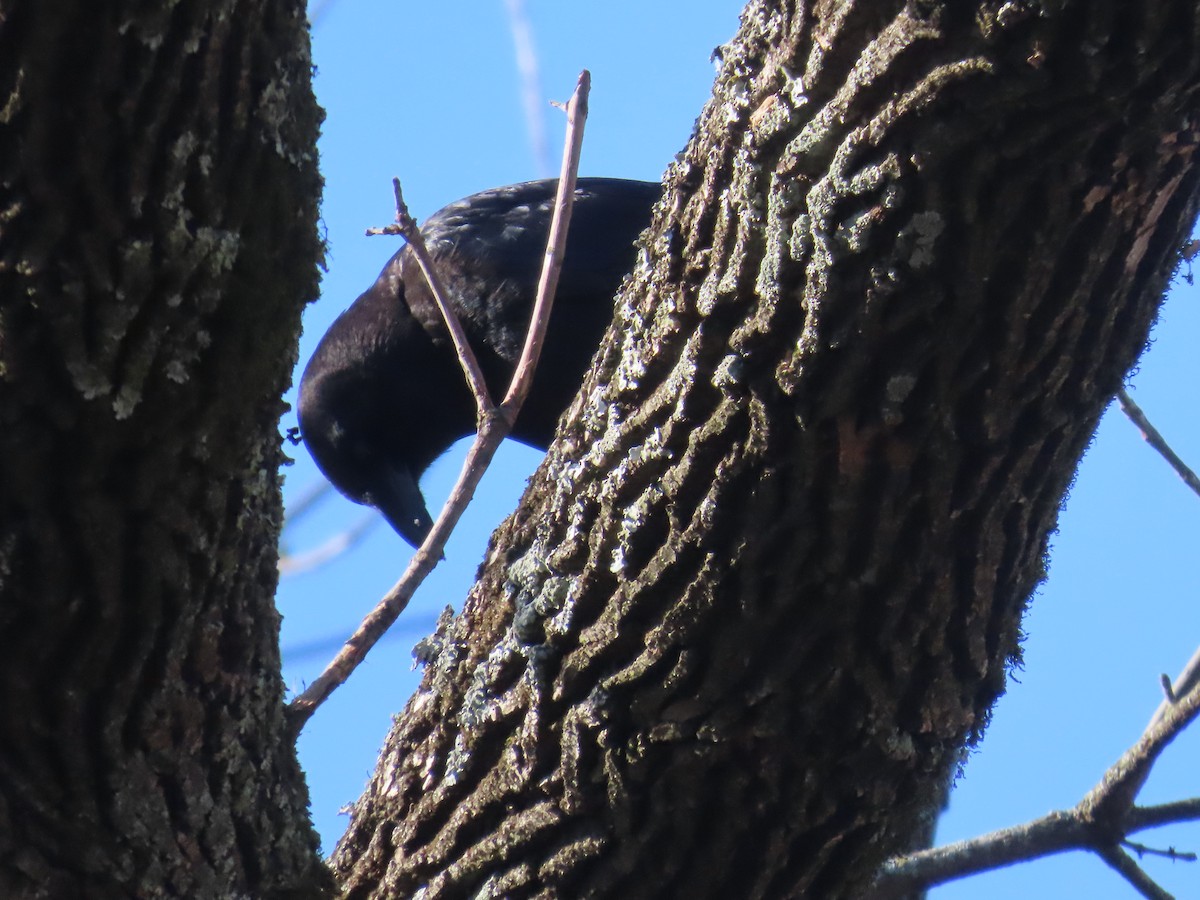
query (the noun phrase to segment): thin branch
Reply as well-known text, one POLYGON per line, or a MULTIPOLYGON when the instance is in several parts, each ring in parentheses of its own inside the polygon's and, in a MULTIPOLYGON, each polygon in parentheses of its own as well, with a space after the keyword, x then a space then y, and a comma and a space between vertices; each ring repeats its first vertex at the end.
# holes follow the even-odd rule
POLYGON ((1151 847, 1141 843, 1128 840, 1123 840, 1120 845, 1131 850, 1138 855, 1139 859, 1145 856, 1154 856, 1174 861, 1181 861, 1194 862, 1200 859, 1196 853, 1178 851, 1173 847, 1162 849, 1151 847))
POLYGON ((1173 896, 1158 885, 1137 864, 1134 860, 1117 847, 1107 846, 1096 849, 1097 853, 1110 867, 1121 875, 1140 895, 1148 900, 1174 900, 1173 896))
MULTIPOLYGON (((528 390, 545 332, 565 244, 586 116, 591 74, 583 70, 568 106, 568 127, 564 164, 529 334, 502 409, 493 408, 486 387, 476 393, 480 426, 457 482, 430 532, 401 577, 365 619, 320 676, 287 706, 288 720, 297 734, 321 703, 344 682, 403 611, 422 581, 440 560, 447 539, 463 513, 494 454, 509 431, 528 390), (564 203, 563 184, 570 186, 564 203)), ((452 333, 457 320, 452 309, 438 298, 452 333)), ((436 298, 439 292, 432 265, 427 269, 421 264, 436 298)), ((469 374, 474 355, 469 353, 459 353, 465 372, 469 374)), ((398 215, 403 202, 396 180, 398 215)))
MULTIPOLYGON (((336 634, 327 633, 305 640, 300 640, 283 645, 281 649, 285 669, 289 666, 295 666, 305 660, 313 657, 326 658, 337 651, 347 641, 348 633, 344 630, 339 628, 336 634)), ((408 616, 402 624, 389 630, 380 643, 408 640, 415 642, 429 634, 438 624, 438 616, 431 614, 408 616)), ((308 686, 305 681, 298 689, 291 690, 292 695, 299 692, 308 686)))
POLYGON ((1152 806, 1136 807, 1130 811, 1128 819, 1129 833, 1135 833, 1142 830, 1158 827, 1162 825, 1188 821, 1200 821, 1200 797, 1196 797, 1152 806))
POLYGON ((553 215, 547 242, 547 250, 540 276, 536 301, 524 347, 502 407, 510 422, 514 421, 531 387, 532 379, 542 348, 565 251, 566 236, 573 207, 576 181, 585 123, 588 113, 588 98, 590 90, 590 72, 582 70, 576 88, 566 108, 567 124, 564 153, 553 215))
MULTIPOLYGON (((957 843, 893 858, 882 868, 874 887, 873 898, 901 897, 961 877, 1070 850, 1088 850, 1100 856, 1144 896, 1169 900, 1170 895, 1157 886, 1120 847, 1130 834, 1151 827, 1200 819, 1200 798, 1152 807, 1134 807, 1136 795, 1164 748, 1200 715, 1200 687, 1195 685, 1150 724, 1136 743, 1122 756, 1074 809, 1057 811, 1030 822, 957 843)), ((1175 853, 1173 859, 1186 860, 1193 854, 1175 853)))
POLYGON ((1194 492, 1200 495, 1200 478, 1171 448, 1161 434, 1149 421, 1142 410, 1122 387, 1116 394, 1123 411, 1142 433, 1144 439, 1159 453, 1194 492))
POLYGON ((403 198, 400 179, 392 178, 396 205, 396 225, 367 229, 367 235, 399 234, 407 241, 430 288, 453 342, 468 385, 472 392, 481 418, 484 412, 493 408, 493 403, 481 368, 459 320, 453 308, 416 222, 412 217, 403 198))
MULTIPOLYGON (((1178 702, 1178 698, 1185 695, 1200 684, 1200 647, 1198 647, 1186 665, 1181 673, 1170 687, 1167 698, 1156 711, 1151 721, 1151 725, 1160 720, 1174 704, 1178 702)), ((1166 682, 1170 683, 1170 679, 1165 676, 1166 682)))
POLYGON ((1178 698, 1163 716, 1152 721, 1134 746, 1127 751, 1105 774, 1101 781, 1081 802, 1077 809, 1093 821, 1105 821, 1114 825, 1123 821, 1132 808, 1137 795, 1162 751, 1200 714, 1200 688, 1195 688, 1178 698))
POLYGON ((1057 811, 1024 824, 998 830, 982 836, 894 858, 888 861, 877 878, 873 900, 906 896, 926 888, 964 877, 1076 848, 1082 843, 1082 826, 1069 812, 1057 811))

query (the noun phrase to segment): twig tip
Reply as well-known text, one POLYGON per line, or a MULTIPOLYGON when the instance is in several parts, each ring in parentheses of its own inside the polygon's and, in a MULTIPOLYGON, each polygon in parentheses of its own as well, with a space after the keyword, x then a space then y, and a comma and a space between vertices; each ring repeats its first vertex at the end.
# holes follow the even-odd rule
POLYGON ((1160 683, 1164 694, 1168 702, 1174 704, 1177 700, 1171 678, 1165 673, 1160 675, 1160 683))

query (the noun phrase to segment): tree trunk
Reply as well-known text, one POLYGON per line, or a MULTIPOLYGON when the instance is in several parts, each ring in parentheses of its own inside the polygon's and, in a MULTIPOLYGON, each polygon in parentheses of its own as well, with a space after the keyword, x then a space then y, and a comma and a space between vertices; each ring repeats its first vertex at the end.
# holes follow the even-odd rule
POLYGON ((806 4, 751 2, 688 150, 672 168, 639 265, 595 366, 516 516, 503 527, 461 616, 440 627, 422 686, 397 724, 333 861, 348 896, 854 897, 865 892, 881 860, 908 847, 934 813, 940 785, 983 728, 1018 651, 1022 610, 1037 583, 1063 494, 1102 411, 1141 349, 1200 196, 1196 166, 1199 11, 1193 2, 829 2, 806 4))
POLYGON ((301 308, 317 291, 319 181, 314 143, 321 114, 312 97, 305 6, 297 0, 181 0, 171 3, 0 0, 0 641, 0 896, 60 898, 306 896, 326 881, 307 814, 307 792, 282 715, 275 588, 282 455, 277 425, 295 356, 301 308))

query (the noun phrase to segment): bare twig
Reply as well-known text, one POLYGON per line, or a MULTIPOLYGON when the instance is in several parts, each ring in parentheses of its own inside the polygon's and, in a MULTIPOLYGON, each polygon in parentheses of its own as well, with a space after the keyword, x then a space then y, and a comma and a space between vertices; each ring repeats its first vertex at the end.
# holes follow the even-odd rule
POLYGON ((502 407, 511 423, 528 394, 542 347, 565 252, 566 236, 573 207, 575 187, 583 136, 583 127, 588 114, 588 97, 590 90, 590 73, 586 69, 580 73, 575 91, 566 107, 567 125, 564 153, 552 220, 547 243, 547 249, 538 285, 537 297, 524 347, 502 407))
POLYGON ((1200 648, 1199 646, 1175 681, 1171 683, 1169 677, 1164 674, 1164 687, 1169 686, 1171 690, 1165 691, 1167 698, 1156 711, 1151 721, 1151 725, 1160 720, 1173 705, 1183 696, 1200 684, 1200 648))
POLYGON ((1161 434, 1149 421, 1142 410, 1122 387, 1116 394, 1123 411, 1142 433, 1145 440, 1159 453, 1194 492, 1200 495, 1200 478, 1171 448, 1161 434))
MULTIPOLYGON (((563 169, 532 321, 523 354, 516 368, 502 408, 493 407, 487 390, 475 391, 481 423, 456 484, 430 532, 401 577, 365 619, 321 675, 288 705, 287 713, 292 726, 297 733, 325 699, 344 682, 403 611, 419 585, 439 561, 447 539, 463 513, 496 450, 509 431, 528 389, 546 328, 565 243, 587 109, 590 73, 583 71, 568 106, 568 127, 563 169), (563 183, 570 185, 566 204, 563 200, 563 183)), ((440 289, 433 266, 421 266, 453 334, 458 321, 452 309, 439 297, 440 289)), ((467 352, 459 355, 469 379, 474 356, 467 344, 467 352)), ((394 181, 398 210, 398 225, 403 204, 398 181, 394 181)))
POLYGON ((458 318, 451 305, 443 284, 430 256, 423 237, 403 198, 400 179, 392 178, 396 205, 396 225, 367 229, 367 235, 399 234, 407 241, 430 288, 453 342, 467 382, 473 394, 481 419, 485 411, 492 409, 493 403, 480 366, 458 318))
MULTIPOLYGON (((1099 783, 1074 809, 1057 811, 1023 825, 1005 829, 965 841, 894 858, 883 867, 876 881, 874 898, 899 897, 958 878, 1069 850, 1086 850, 1096 853, 1145 897, 1170 899, 1170 895, 1157 885, 1122 848, 1129 834, 1151 827, 1178 822, 1200 820, 1200 797, 1153 807, 1134 807, 1135 797, 1164 748, 1200 715, 1200 686, 1194 686, 1149 725, 1139 740, 1107 771, 1099 783)), ((1171 850, 1172 859, 1187 860, 1195 855, 1171 850)))
POLYGON ((1151 847, 1141 843, 1128 840, 1123 840, 1121 845, 1133 851, 1140 858, 1144 856, 1154 856, 1176 861, 1184 861, 1193 862, 1200 859, 1196 853, 1178 851, 1173 847, 1162 849, 1151 847))
POLYGON ((1153 900, 1174 900, 1173 896, 1158 885, 1140 867, 1133 859, 1116 847, 1106 846, 1096 849, 1097 854, 1115 871, 1119 874, 1143 897, 1153 900))
POLYGON ((1162 825, 1185 821, 1200 821, 1200 797, 1143 807, 1136 807, 1130 811, 1128 818, 1129 832, 1134 833, 1145 829, 1158 827, 1162 825))

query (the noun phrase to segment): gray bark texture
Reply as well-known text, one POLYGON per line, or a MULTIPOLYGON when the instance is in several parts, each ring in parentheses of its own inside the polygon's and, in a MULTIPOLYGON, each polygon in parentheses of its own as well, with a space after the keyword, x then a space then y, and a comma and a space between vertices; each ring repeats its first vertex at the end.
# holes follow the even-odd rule
POLYGON ((274 593, 281 507, 278 470, 283 461, 277 424, 295 358, 301 308, 317 293, 319 179, 314 145, 321 114, 312 97, 305 7, 299 0, 181 0, 172 3, 0 0, 0 896, 5 898, 306 897, 327 879, 307 813, 307 792, 284 721, 274 593))
POLYGON ((1194 2, 760 2, 750 3, 689 146, 666 175, 666 191, 594 368, 516 515, 500 530, 466 606, 427 643, 425 679, 395 727, 332 863, 348 897, 862 897, 881 861, 926 835, 946 778, 982 731, 1018 652, 1022 611, 1038 582, 1063 496, 1100 415, 1141 350, 1197 208, 1199 12, 1194 2))

